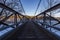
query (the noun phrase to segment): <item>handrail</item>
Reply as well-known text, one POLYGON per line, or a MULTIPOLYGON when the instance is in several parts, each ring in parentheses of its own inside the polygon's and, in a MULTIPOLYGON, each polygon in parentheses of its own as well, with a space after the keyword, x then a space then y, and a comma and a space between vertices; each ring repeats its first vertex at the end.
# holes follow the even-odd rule
POLYGON ((35 16, 38 16, 46 12, 49 12, 57 9, 60 8, 60 3, 44 11, 37 15, 35 16))
POLYGON ((9 26, 9 25, 1 21, 0 20, 0 24, 5 24, 3 25, 9 26))
POLYGON ((60 21, 59 20, 55 18, 50 15, 46 14, 49 16, 60 23, 60 21))
POLYGON ((55 27, 47 24, 45 23, 39 22, 39 23, 50 27, 56 29, 60 31, 60 28, 55 27))

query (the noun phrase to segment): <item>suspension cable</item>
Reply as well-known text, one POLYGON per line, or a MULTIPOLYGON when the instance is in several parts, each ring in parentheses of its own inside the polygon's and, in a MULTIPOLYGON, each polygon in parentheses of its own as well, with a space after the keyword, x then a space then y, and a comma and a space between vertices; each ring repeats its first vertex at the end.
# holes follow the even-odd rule
POLYGON ((25 14, 26 14, 21 2, 21 0, 19 0, 20 3, 23 11, 24 13, 25 14))
POLYGON ((42 0, 39 0, 39 3, 38 4, 35 12, 34 15, 35 17, 35 13, 36 14, 38 9, 40 5, 42 0))

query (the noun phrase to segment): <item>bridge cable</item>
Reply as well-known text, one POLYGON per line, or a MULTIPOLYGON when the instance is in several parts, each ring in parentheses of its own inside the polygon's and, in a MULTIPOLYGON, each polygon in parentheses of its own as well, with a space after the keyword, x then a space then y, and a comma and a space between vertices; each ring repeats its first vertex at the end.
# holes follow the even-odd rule
POLYGON ((24 13, 25 14, 26 14, 22 4, 21 1, 22 0, 19 0, 20 3, 23 11, 24 13))
POLYGON ((38 9, 40 5, 42 0, 39 0, 39 3, 38 4, 35 12, 34 15, 35 17, 35 13, 36 14, 38 9))

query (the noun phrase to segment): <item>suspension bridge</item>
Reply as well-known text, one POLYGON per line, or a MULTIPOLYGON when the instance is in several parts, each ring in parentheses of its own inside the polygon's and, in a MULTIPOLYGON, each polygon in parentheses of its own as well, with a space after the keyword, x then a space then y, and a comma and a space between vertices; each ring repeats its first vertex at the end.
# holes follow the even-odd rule
MULTIPOLYGON (((51 12, 54 11, 55 13, 55 10, 60 9, 60 3, 57 4, 47 9, 35 16, 31 18, 26 17, 26 15, 23 15, 21 12, 23 12, 25 14, 25 11, 22 5, 21 0, 20 2, 21 6, 20 4, 21 8, 19 11, 22 11, 20 12, 19 12, 10 7, 6 5, 4 4, 6 3, 0 3, 0 7, 2 10, 0 12, 0 40, 60 40, 60 34, 59 36, 60 30, 60 26, 59 28, 60 22, 60 20, 59 20, 56 18, 52 16, 51 12), (51 13, 48 13, 49 12, 51 13)), ((41 0, 40 0, 38 4, 37 8, 34 15, 35 15, 38 10, 41 0)), ((9 4, 8 3, 8 5, 9 5, 9 4)))

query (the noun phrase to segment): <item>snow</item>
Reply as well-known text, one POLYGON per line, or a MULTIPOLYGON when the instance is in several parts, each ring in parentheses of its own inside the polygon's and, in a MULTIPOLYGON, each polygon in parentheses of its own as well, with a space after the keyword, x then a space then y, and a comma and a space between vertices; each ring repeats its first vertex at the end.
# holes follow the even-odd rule
MULTIPOLYGON (((51 28, 51 32, 52 32, 57 35, 60 36, 60 31, 53 28, 51 28)), ((52 25, 58 23, 57 21, 51 21, 52 25)), ((60 24, 57 25, 53 27, 55 27, 60 28, 60 24)), ((45 28, 50 31, 50 27, 49 28, 45 28)), ((41 22, 41 20, 37 21, 40 22, 41 22)), ((40 23, 37 24, 42 25, 40 23)), ((49 23, 49 21, 46 22, 49 23)))
POLYGON ((1 36, 14 29, 15 28, 10 27, 5 29, 1 31, 0 32, 0 36, 1 36))
MULTIPOLYGON (((15 28, 10 27, 8 28, 7 28, 3 30, 0 31, 0 37, 13 30, 15 28)), ((0 28, 4 27, 2 26, 4 25, 0 25, 0 28)), ((23 24, 21 23, 20 23, 19 26, 23 24)))

